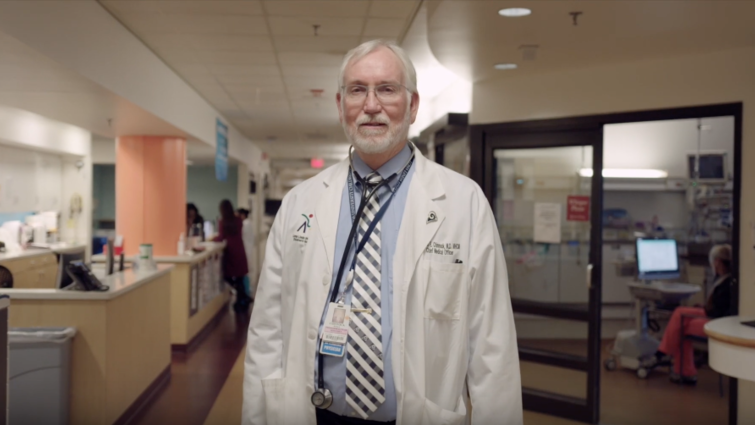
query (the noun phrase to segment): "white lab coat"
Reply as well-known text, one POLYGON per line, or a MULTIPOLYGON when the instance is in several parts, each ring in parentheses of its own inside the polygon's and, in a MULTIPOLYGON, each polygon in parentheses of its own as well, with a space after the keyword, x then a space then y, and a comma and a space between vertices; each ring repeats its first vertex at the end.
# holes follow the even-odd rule
MULTIPOLYGON (((394 258, 392 358, 397 402, 397 424, 410 425, 434 424, 457 425, 470 422, 477 425, 522 423, 522 399, 517 344, 505 262, 495 221, 484 194, 473 181, 424 158, 417 150, 414 176, 411 181, 394 258), (466 411, 469 402, 473 412, 466 411)), ((243 425, 316 425, 315 408, 309 400, 314 389, 315 354, 318 330, 332 280, 337 225, 342 195, 349 165, 345 160, 297 186, 284 199, 271 230, 249 329, 243 392, 243 425), (310 227, 303 232, 308 218, 310 227)))

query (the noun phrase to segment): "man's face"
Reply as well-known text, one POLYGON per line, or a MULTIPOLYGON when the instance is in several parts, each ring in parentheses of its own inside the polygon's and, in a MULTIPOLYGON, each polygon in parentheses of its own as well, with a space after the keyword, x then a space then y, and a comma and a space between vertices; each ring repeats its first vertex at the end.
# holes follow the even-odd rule
POLYGON ((405 88, 399 86, 400 92, 394 99, 388 101, 379 99, 374 90, 376 86, 385 84, 406 85, 401 61, 389 48, 381 47, 360 59, 347 64, 344 74, 343 86, 361 85, 368 87, 366 96, 358 100, 344 93, 343 88, 336 96, 339 112, 340 121, 349 140, 360 153, 376 154, 388 151, 407 140, 409 128, 416 118, 420 97, 415 93, 410 95, 405 88))

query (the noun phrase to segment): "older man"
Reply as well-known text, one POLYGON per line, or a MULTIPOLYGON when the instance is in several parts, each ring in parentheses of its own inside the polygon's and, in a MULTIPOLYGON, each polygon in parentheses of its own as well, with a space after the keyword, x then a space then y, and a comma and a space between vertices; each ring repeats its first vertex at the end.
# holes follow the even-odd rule
POLYGON ((522 424, 521 391, 515 332, 503 254, 491 210, 480 188, 468 179, 425 159, 406 139, 419 107, 415 68, 400 46, 373 40, 350 51, 343 60, 336 100, 340 119, 352 147, 349 158, 294 188, 284 199, 269 236, 265 260, 250 325, 244 385, 243 424, 463 424, 470 417, 473 424, 522 424))

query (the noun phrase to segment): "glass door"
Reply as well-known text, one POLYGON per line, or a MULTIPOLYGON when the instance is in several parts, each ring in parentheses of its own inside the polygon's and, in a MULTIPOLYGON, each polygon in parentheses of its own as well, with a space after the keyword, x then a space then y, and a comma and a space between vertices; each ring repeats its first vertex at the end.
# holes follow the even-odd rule
POLYGON ((510 290, 517 329, 525 409, 589 423, 598 423, 599 414, 600 333, 601 173, 597 171, 602 169, 602 135, 600 130, 582 132, 560 132, 497 134, 486 142, 486 162, 489 166, 486 188, 492 203, 507 263, 510 290))

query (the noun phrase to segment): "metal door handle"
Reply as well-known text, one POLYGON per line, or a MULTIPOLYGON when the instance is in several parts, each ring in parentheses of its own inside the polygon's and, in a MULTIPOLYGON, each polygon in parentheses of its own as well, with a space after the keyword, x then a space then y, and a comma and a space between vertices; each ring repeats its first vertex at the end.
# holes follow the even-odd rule
POLYGON ((592 289, 592 276, 593 264, 588 264, 586 267, 587 274, 586 278, 587 286, 588 289, 592 289))

